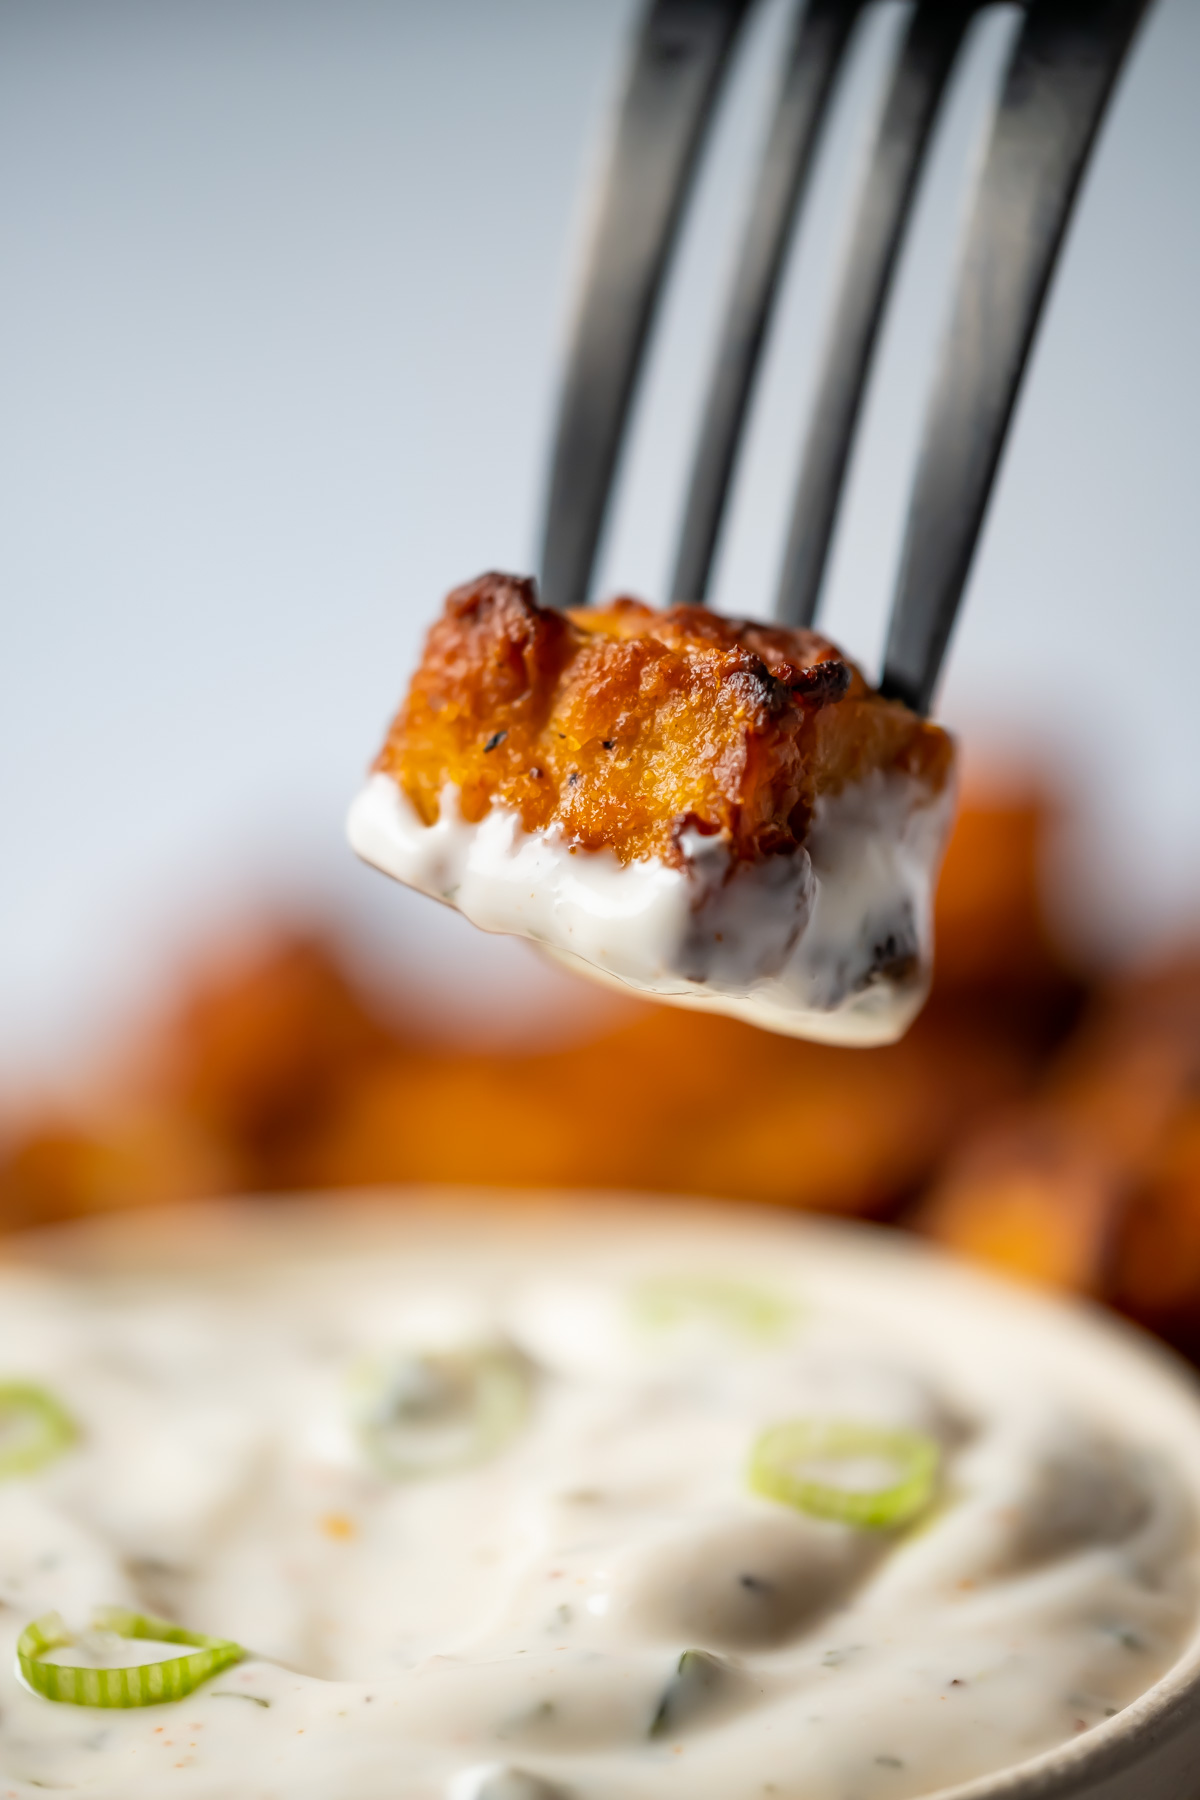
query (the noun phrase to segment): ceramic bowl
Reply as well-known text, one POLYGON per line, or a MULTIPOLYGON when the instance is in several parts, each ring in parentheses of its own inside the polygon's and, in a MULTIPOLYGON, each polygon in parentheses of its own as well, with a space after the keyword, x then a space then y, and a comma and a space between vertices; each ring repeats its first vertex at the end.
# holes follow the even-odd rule
MULTIPOLYGON (((331 1254, 444 1240, 448 1225, 492 1246, 499 1262, 519 1265, 523 1248, 568 1238, 575 1255, 600 1254, 623 1231, 662 1245, 664 1257, 730 1244, 790 1264, 816 1301, 870 1306, 873 1317, 949 1373, 962 1353, 991 1361, 1007 1383, 1037 1382, 1052 1368, 1055 1386, 1138 1441, 1161 1449, 1180 1473, 1200 1517, 1200 1384, 1192 1370, 1150 1338, 1094 1308, 1019 1287, 928 1248, 910 1237, 870 1226, 826 1223, 776 1211, 575 1195, 558 1198, 411 1192, 236 1204, 118 1215, 6 1241, 3 1257, 70 1268, 139 1272, 190 1264, 250 1263, 327 1245, 331 1254)), ((1133 1704, 1065 1745, 999 1773, 937 1791, 936 1800, 1196 1800, 1200 1793, 1200 1621, 1173 1666, 1133 1704)))

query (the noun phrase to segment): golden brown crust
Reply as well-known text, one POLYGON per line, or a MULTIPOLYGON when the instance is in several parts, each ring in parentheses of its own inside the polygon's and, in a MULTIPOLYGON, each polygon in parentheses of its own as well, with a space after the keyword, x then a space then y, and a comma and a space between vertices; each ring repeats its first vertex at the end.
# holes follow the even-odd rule
POLYGON ((450 594, 376 765, 401 784, 426 824, 435 821, 447 782, 459 788, 464 819, 478 822, 495 802, 517 810, 527 831, 559 827, 571 844, 614 850, 622 862, 654 855, 677 865, 681 831, 726 835, 737 857, 751 861, 796 848, 807 832, 814 802, 877 769, 909 772, 935 794, 947 780, 954 752, 946 733, 875 693, 829 641, 812 632, 724 618, 702 608, 679 606, 660 613, 631 598, 563 614, 538 606, 533 582, 493 572, 450 594))

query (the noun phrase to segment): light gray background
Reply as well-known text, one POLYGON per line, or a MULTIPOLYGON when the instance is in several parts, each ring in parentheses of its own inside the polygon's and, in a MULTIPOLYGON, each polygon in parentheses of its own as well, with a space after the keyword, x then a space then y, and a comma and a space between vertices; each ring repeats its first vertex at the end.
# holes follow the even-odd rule
MULTIPOLYGON (((621 0, 7 0, 0 4, 0 494, 2 885, 0 896, 0 1077, 9 1092, 93 1056, 158 995, 175 958, 250 916, 325 911, 345 920, 363 965, 451 1031, 475 1027, 495 1039, 579 1026, 596 1002, 514 944, 489 939, 356 865, 342 845, 342 815, 444 590, 486 566, 529 569, 580 203, 633 10, 621 0)), ((1059 768, 1083 821, 1063 855, 1068 910, 1097 945, 1119 951, 1180 931, 1200 913, 1199 606, 1200 0, 1158 0, 1123 78, 1058 277, 956 640, 941 710, 975 757, 1059 768)), ((873 669, 959 210, 1013 16, 999 8, 979 23, 941 136, 874 388, 823 622, 873 669)), ((739 204, 785 23, 780 0, 765 0, 708 163, 667 306, 601 582, 661 598, 686 451, 739 204)), ((866 26, 792 266, 720 570, 718 603, 748 613, 765 611, 844 219, 900 10, 884 4, 866 26)))

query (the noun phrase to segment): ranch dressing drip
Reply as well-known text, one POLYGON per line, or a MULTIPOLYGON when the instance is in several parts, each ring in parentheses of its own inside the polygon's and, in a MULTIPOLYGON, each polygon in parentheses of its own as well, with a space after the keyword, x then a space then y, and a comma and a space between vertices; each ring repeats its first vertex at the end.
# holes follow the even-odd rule
POLYGON ((954 802, 950 787, 935 797, 907 774, 876 772, 840 794, 819 799, 804 847, 730 873, 728 845, 720 838, 683 833, 681 869, 651 857, 622 864, 613 852, 572 847, 556 832, 526 832, 516 811, 494 805, 479 823, 463 821, 454 787, 444 790, 437 822, 426 827, 401 787, 388 774, 374 773, 351 807, 347 834, 358 855, 394 878, 452 906, 484 930, 527 937, 584 973, 683 1005, 705 1006, 787 1034, 842 1044, 880 1044, 900 1037, 925 999, 930 975, 932 892, 954 802))
MULTIPOLYGON (((108 1800, 333 1800, 909 1800, 1099 1731, 1173 1663, 1195 1622, 1196 1564, 1192 1507, 1162 1419, 1130 1408, 1074 1341, 1070 1319, 1023 1342, 1017 1304, 923 1290, 922 1268, 819 1233, 703 1214, 489 1215, 360 1224, 348 1204, 336 1218, 281 1207, 212 1256, 166 1237, 154 1270, 0 1269, 0 1378, 38 1383, 69 1408, 80 1438, 40 1472, 0 1481, 0 1795, 30 1800, 48 1788, 108 1800), (122 1713, 55 1704, 27 1690, 13 1670, 21 1626, 54 1608, 77 1630, 107 1604, 126 1605, 247 1646, 251 1655, 179 1702, 122 1713), (756 1496, 745 1482, 749 1450, 765 1427, 798 1417, 920 1433, 941 1447, 934 1503, 901 1530, 864 1530, 756 1496)), ((121 1642, 89 1645, 65 1659, 137 1660, 121 1642)), ((869 1454, 839 1480, 878 1483, 869 1454)))

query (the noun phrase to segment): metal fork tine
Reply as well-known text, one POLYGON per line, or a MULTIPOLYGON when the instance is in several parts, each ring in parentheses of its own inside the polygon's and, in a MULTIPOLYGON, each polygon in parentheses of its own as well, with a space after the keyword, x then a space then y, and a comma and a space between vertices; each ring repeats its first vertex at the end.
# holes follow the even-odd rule
POLYGON ((676 602, 701 603, 706 593, 743 422, 763 344, 767 322, 839 66, 865 0, 813 0, 800 11, 757 182, 751 214, 740 247, 692 471, 671 592, 676 602))
POLYGON ((584 273, 581 307, 575 322, 552 457, 542 563, 544 601, 560 608, 585 602, 626 418, 660 288, 701 146, 739 30, 753 0, 652 0, 640 29, 619 114, 609 168, 584 273))
POLYGON ((966 236, 949 332, 941 358, 921 452, 884 661, 883 692, 927 712, 983 519, 1024 368, 1087 156, 1147 0, 1032 0, 1005 82, 966 236))
POLYGON ((822 363, 822 374, 804 449, 776 602, 776 615, 790 624, 809 625, 815 614, 848 460, 887 294, 940 100, 976 5, 973 0, 920 0, 913 14, 897 62, 874 147, 822 363))

